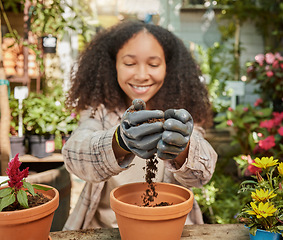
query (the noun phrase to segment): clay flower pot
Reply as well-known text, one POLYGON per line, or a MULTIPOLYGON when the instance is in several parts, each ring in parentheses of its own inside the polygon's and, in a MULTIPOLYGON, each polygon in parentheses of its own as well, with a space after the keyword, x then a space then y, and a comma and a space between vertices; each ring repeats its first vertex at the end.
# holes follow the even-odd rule
POLYGON ((158 239, 167 240, 180 240, 187 215, 191 210, 193 205, 193 193, 184 187, 172 184, 164 183, 157 183, 155 188, 158 195, 153 204, 158 204, 161 202, 167 202, 173 204, 168 206, 148 207, 144 207, 142 201, 142 196, 148 187, 148 184, 144 182, 133 183, 120 186, 112 190, 110 194, 110 205, 116 215, 118 225, 121 237, 122 240, 133 240, 131 239, 140 240, 154 240, 158 239))
MULTIPOLYGON (((27 240, 46 240, 50 239, 49 234, 53 218, 54 213, 57 208, 59 204, 59 192, 55 188, 51 188, 53 189, 47 191, 35 189, 35 192, 39 192, 51 199, 50 201, 42 205, 34 207, 28 209, 13 211, 4 211, 0 212, 0 224, 1 240, 20 240, 18 239, 27 240)), ((39 184, 45 187, 50 187, 50 186, 39 184)))

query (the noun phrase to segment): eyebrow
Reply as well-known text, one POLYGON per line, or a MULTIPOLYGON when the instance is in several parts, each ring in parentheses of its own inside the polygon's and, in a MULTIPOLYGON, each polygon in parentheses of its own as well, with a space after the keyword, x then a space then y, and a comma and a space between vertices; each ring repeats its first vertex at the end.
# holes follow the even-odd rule
MULTIPOLYGON (((128 54, 124 56, 121 58, 123 59, 127 57, 135 58, 137 56, 135 55, 128 54)), ((158 56, 150 56, 149 59, 162 59, 158 56)))

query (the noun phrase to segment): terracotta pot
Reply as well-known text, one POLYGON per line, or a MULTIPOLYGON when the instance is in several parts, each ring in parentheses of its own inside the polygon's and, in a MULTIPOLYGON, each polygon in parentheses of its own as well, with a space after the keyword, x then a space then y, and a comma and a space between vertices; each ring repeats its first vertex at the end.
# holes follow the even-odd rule
MULTIPOLYGON (((55 188, 51 188, 53 189, 47 191, 39 190, 34 190, 43 194, 51 199, 50 201, 42 205, 35 207, 23 210, 13 211, 0 212, 0 224, 1 240, 20 240, 18 239, 27 240, 46 240, 50 239, 49 234, 53 218, 54 213, 57 208, 59 204, 59 192, 55 188)), ((42 186, 50 187, 46 185, 42 186)))
POLYGON ((163 202, 173 203, 173 205, 156 207, 142 207, 142 196, 148 187, 148 183, 142 182, 140 183, 134 183, 123 185, 112 190, 110 194, 110 205, 116 215, 118 225, 121 237, 122 240, 133 240, 131 239, 140 240, 154 240, 158 239, 167 240, 180 240, 187 215, 191 210, 193 205, 193 193, 184 187, 172 184, 164 183, 156 183, 156 191, 158 195, 153 204, 157 204, 163 202))

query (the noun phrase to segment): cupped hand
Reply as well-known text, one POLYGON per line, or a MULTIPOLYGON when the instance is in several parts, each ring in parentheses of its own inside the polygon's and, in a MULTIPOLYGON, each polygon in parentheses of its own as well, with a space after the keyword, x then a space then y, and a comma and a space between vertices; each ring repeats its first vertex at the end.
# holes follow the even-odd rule
POLYGON ((146 110, 146 105, 144 101, 140 99, 134 99, 131 106, 126 110, 122 117, 120 125, 120 134, 123 141, 129 150, 136 155, 142 158, 147 159, 153 156, 157 151, 157 143, 161 138, 163 130, 163 121, 161 121, 164 117, 164 112, 160 110, 146 110))
POLYGON ((163 125, 164 131, 162 134, 162 138, 159 141, 157 147, 157 155, 159 158, 164 160, 176 158, 179 154, 185 150, 188 143, 193 130, 193 121, 192 117, 188 111, 184 109, 169 109, 164 112, 165 121, 163 125))

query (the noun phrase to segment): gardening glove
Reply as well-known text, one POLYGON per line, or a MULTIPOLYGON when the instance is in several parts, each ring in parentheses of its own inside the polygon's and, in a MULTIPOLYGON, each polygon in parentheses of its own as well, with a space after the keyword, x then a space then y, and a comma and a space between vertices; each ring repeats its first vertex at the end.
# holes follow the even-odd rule
POLYGON ((164 131, 162 135, 162 139, 158 142, 157 149, 157 155, 159 158, 164 160, 176 158, 182 151, 184 151, 190 139, 192 133, 193 127, 193 121, 192 117, 189 112, 184 109, 169 109, 164 112, 165 121, 163 125, 164 131))
POLYGON ((122 117, 120 125, 117 129, 115 134, 116 140, 120 147, 127 151, 131 152, 140 157, 146 159, 152 157, 157 150, 156 146, 161 137, 163 130, 163 122, 155 122, 143 123, 153 119, 164 119, 164 112, 160 110, 145 110, 146 106, 145 102, 140 99, 134 99, 132 104, 125 112, 122 117))

